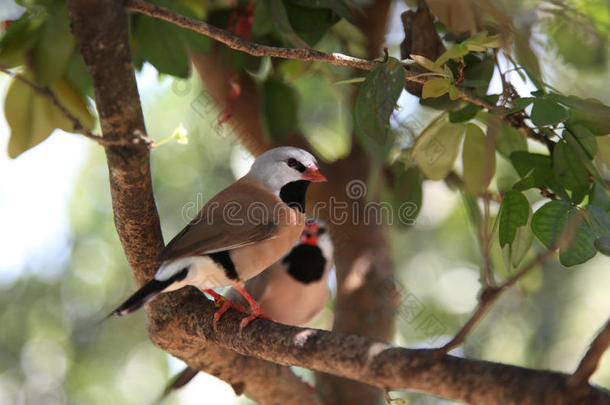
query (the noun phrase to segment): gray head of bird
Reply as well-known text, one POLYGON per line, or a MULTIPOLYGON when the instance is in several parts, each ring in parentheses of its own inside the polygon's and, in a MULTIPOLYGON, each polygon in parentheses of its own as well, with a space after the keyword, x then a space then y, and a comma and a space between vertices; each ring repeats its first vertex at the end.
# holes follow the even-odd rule
POLYGON ((326 181, 326 178, 320 173, 317 162, 314 156, 305 150, 296 147, 286 146, 271 149, 257 157, 252 166, 248 175, 262 183, 271 191, 277 194, 283 186, 289 183, 302 180, 306 181, 317 182, 326 181))

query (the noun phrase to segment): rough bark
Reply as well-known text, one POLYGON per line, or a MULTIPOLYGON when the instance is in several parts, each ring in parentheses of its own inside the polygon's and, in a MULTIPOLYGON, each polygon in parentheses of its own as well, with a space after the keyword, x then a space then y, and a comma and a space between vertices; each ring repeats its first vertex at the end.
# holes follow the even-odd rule
POLYGON ((447 398, 472 404, 500 405, 513 404, 526 405, 554 404, 610 404, 610 391, 588 385, 586 390, 575 395, 567 383, 569 375, 561 373, 456 357, 450 355, 438 356, 438 352, 428 349, 409 349, 396 347, 389 343, 361 336, 285 325, 261 319, 255 321, 239 334, 239 322, 244 315, 232 310, 226 313, 215 332, 212 325, 215 306, 194 289, 188 289, 187 298, 167 307, 169 315, 163 319, 155 318, 150 330, 157 342, 171 352, 181 351, 181 345, 212 341, 225 348, 285 365, 296 365, 384 388, 398 389, 402 388, 418 390, 447 398), (181 341, 174 339, 176 331, 180 331, 181 341), (163 342, 166 337, 173 340, 163 342))

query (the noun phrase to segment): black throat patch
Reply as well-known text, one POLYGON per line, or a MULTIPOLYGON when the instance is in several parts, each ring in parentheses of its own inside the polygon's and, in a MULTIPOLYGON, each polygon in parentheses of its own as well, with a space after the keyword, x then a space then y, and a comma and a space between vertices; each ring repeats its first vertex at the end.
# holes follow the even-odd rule
POLYGON ((299 180, 292 182, 288 183, 281 188, 279 195, 280 199, 291 208, 297 208, 301 213, 305 213, 305 197, 307 189, 311 181, 305 180, 299 180))
POLYGON ((221 251, 214 253, 208 255, 215 263, 222 267, 225 273, 226 277, 232 280, 240 280, 234 264, 229 254, 229 251, 221 251))
POLYGON ((318 246, 306 245, 302 244, 294 247, 286 257, 282 261, 283 263, 288 264, 288 273, 296 280, 306 284, 320 280, 324 272, 326 264, 326 260, 323 255, 321 250, 318 246))

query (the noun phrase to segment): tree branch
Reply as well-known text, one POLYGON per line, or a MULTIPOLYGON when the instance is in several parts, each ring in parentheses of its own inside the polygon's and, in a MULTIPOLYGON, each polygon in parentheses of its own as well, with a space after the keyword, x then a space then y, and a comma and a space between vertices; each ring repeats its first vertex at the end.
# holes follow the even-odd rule
POLYGON ((213 26, 205 22, 186 17, 142 0, 123 0, 125 8, 148 16, 170 22, 180 27, 192 30, 221 42, 232 49, 241 51, 254 56, 265 56, 306 61, 317 61, 329 63, 333 65, 350 67, 363 70, 371 70, 379 66, 380 62, 366 60, 338 53, 326 53, 309 48, 282 48, 256 44, 245 40, 222 29, 213 26))
POLYGON ((587 386, 587 382, 597 369, 601 358, 610 345, 610 317, 602 329, 595 338, 591 344, 588 351, 582 359, 579 365, 573 374, 568 378, 568 385, 577 389, 587 386))
MULTIPOLYGON (((409 349, 397 347, 383 341, 355 335, 289 326, 261 319, 253 322, 239 334, 239 323, 244 314, 231 310, 224 315, 216 331, 212 330, 215 306, 192 287, 185 293, 169 293, 159 298, 165 301, 166 315, 163 320, 155 317, 150 330, 155 337, 172 336, 179 330, 184 340, 191 342, 216 342, 219 346, 244 354, 286 365, 304 367, 343 377, 382 388, 399 389, 412 389, 471 404, 523 404, 574 404, 573 392, 566 384, 566 374, 444 355, 439 358, 433 349, 409 349)), ((578 398, 588 404, 607 404, 610 399, 610 392, 596 387, 590 387, 589 392, 578 398)))
MULTIPOLYGON (((145 136, 146 132, 129 49, 126 14, 119 1, 103 0, 92 2, 85 0, 68 0, 73 33, 79 44, 92 78, 104 140, 113 143, 105 145, 110 176, 111 194, 116 228, 129 264, 139 285, 151 279, 159 266, 155 258, 164 245, 152 190, 148 147, 143 143, 129 142, 135 136, 145 136)), ((256 359, 247 358, 199 339, 189 343, 183 336, 183 331, 178 329, 164 334, 163 339, 150 332, 151 339, 163 349, 168 351, 197 369, 208 372, 228 382, 239 393, 243 392, 261 404, 274 404, 278 403, 320 405, 316 397, 288 368, 256 359)), ((154 324, 165 318, 167 309, 161 300, 153 305, 149 306, 147 311, 149 322, 154 324)))

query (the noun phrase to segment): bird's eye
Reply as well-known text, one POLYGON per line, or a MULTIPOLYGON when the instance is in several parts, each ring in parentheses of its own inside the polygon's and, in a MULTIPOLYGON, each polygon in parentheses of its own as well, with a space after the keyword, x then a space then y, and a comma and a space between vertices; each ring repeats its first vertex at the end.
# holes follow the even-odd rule
POLYGON ((306 171, 307 168, 295 158, 289 158, 286 162, 288 166, 302 173, 306 171))

